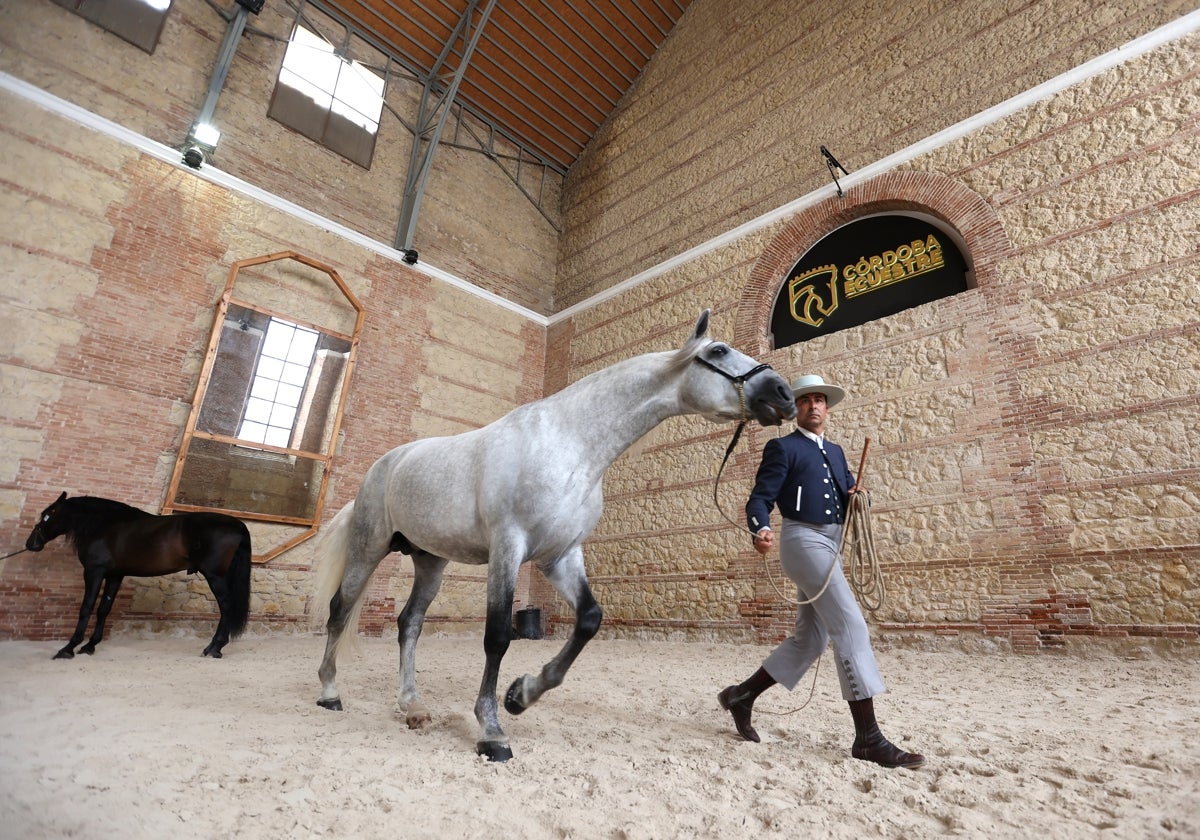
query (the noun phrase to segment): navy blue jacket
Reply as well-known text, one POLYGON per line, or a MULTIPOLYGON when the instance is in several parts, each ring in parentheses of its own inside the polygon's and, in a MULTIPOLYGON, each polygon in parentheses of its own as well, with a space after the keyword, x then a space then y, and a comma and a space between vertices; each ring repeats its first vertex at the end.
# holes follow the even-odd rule
POLYGON ((849 495, 848 490, 856 484, 841 447, 826 440, 824 454, 815 442, 798 430, 786 436, 769 440, 764 448, 754 487, 746 505, 747 522, 752 533, 769 526, 771 509, 777 505, 783 517, 813 524, 843 523, 849 495))

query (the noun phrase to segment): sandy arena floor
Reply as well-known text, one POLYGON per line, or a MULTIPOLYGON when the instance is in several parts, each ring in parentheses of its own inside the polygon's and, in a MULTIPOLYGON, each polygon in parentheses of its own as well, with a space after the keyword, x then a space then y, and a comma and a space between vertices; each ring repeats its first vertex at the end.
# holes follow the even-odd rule
MULTIPOLYGON (((472 710, 484 659, 480 638, 425 636, 418 649, 418 684, 436 719, 425 731, 409 731, 396 709, 396 652, 394 639, 364 639, 359 654, 341 657, 338 683, 347 710, 337 714, 315 706, 323 637, 251 636, 231 644, 219 662, 198 656, 207 639, 191 634, 126 634, 106 639, 94 657, 51 661, 61 642, 0 642, 0 664, 6 688, 0 701, 0 836, 27 838, 427 838, 926 838, 931 837, 1200 838, 1200 656, 1146 651, 1026 656, 879 646, 878 655, 891 691, 875 700, 882 728, 895 742, 930 758, 920 771, 887 770, 849 757, 852 727, 827 653, 810 704, 790 715, 810 695, 811 676, 791 695, 776 687, 762 697, 755 721, 764 743, 740 741, 714 695, 756 668, 767 648, 703 643, 602 640, 589 645, 564 684, 519 718, 501 712, 516 757, 506 764, 491 764, 474 755, 476 728, 472 710)), ((516 640, 503 664, 500 685, 541 666, 560 642, 516 640)))

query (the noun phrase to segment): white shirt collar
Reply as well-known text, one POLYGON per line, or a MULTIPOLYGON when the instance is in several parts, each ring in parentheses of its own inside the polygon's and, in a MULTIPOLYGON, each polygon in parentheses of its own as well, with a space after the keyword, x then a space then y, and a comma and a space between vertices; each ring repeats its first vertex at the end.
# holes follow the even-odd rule
POLYGON ((797 427, 797 431, 811 440, 816 443, 819 447, 823 449, 823 436, 817 435, 802 427, 797 427))

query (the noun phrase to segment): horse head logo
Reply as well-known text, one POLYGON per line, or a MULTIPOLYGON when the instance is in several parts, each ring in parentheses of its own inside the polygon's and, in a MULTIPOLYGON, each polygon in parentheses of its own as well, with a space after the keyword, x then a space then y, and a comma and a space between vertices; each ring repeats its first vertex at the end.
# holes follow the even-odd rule
POLYGON ((795 320, 813 327, 820 327, 826 318, 837 309, 839 304, 837 288, 837 265, 824 265, 804 272, 790 279, 788 284, 790 311, 795 320))

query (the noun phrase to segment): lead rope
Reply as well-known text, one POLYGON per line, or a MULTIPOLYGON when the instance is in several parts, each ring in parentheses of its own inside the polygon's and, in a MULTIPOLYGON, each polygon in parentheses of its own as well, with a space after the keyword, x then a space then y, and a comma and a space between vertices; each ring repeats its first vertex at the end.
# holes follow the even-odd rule
POLYGON ((863 492, 851 495, 842 543, 849 543, 845 555, 847 561, 849 582, 862 606, 869 611, 874 612, 882 608, 886 601, 885 586, 876 551, 870 517, 870 502, 863 492))
MULTIPOLYGON (((846 518, 834 561, 819 592, 807 600, 799 601, 784 594, 777 585, 771 572, 771 565, 766 555, 762 555, 767 578, 779 599, 795 606, 811 604, 824 594, 839 563, 844 560, 847 537, 853 530, 854 538, 849 540, 851 554, 849 579, 852 587, 865 608, 871 611, 879 609, 883 602, 883 582, 879 569, 869 522, 869 502, 857 498, 863 494, 855 493, 850 496, 846 518), (874 600, 878 592, 878 601, 874 600)), ((742 434, 745 424, 745 419, 739 423, 729 444, 714 480, 713 491, 714 504, 723 518, 738 529, 756 536, 749 528, 731 518, 722 508, 718 493, 719 483, 725 467, 742 434)), ((870 439, 866 438, 859 472, 861 476, 870 439)))

